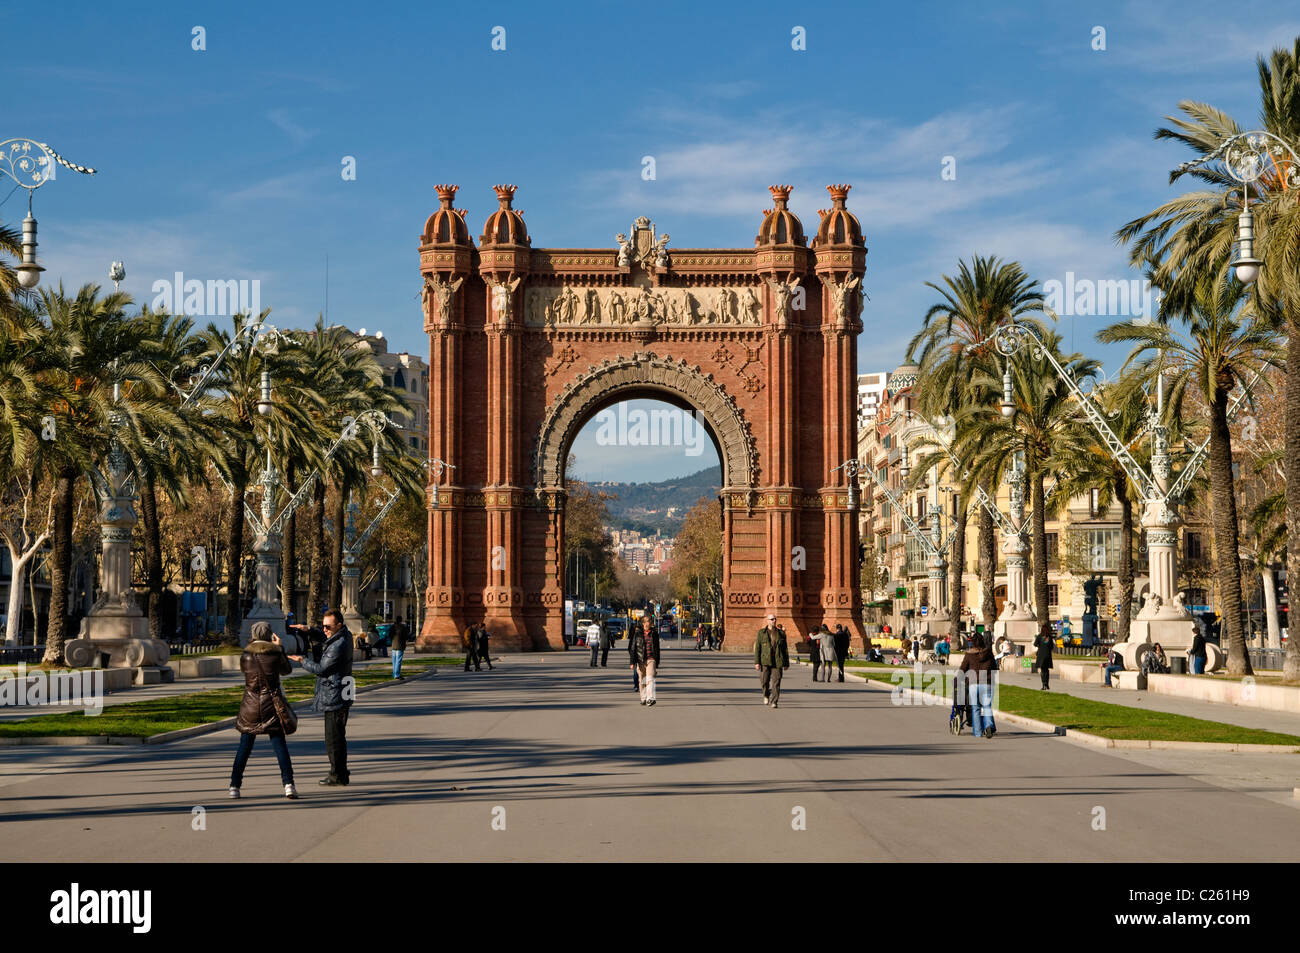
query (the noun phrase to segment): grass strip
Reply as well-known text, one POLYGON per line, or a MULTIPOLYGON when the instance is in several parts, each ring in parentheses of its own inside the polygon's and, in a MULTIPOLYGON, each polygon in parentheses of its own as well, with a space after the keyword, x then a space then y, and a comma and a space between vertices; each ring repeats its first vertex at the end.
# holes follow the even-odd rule
MULTIPOLYGON (((90 717, 81 711, 37 716, 20 721, 0 723, 0 737, 41 736, 90 736, 143 737, 217 721, 237 715, 243 692, 242 684, 190 694, 167 696, 105 707, 100 715, 90 717)), ((310 700, 314 690, 315 676, 299 675, 283 679, 281 683, 290 702, 295 703, 310 700)), ((390 667, 377 666, 367 669, 358 669, 353 672, 357 688, 392 680, 390 667)), ((403 673, 421 674, 431 667, 461 661, 457 659, 431 658, 403 662, 403 673)))
MULTIPOLYGON (((1245 744, 1300 745, 1298 736, 1090 700, 1055 692, 1045 692, 1002 684, 998 686, 998 710, 1115 740, 1146 740, 1245 744)), ((942 695, 946 700, 952 697, 953 681, 950 676, 941 680, 924 674, 917 680, 914 672, 897 668, 892 672, 883 671, 879 665, 861 673, 872 681, 938 693, 942 684, 942 695)))

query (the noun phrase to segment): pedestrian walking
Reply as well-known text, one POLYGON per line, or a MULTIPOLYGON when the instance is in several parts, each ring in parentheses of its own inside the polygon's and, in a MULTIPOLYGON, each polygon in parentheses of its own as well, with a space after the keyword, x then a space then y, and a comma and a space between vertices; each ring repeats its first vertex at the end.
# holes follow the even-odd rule
POLYGON ((1053 647, 1054 643, 1052 630, 1050 624, 1045 623, 1040 627, 1040 631, 1033 644, 1037 650, 1035 662, 1039 672, 1041 681, 1041 690, 1048 690, 1050 673, 1053 666, 1053 647))
POLYGON ((819 675, 821 663, 820 634, 820 627, 813 627, 810 631, 808 636, 809 644, 809 658, 813 671, 812 676, 815 683, 819 681, 819 675))
POLYGON ((660 643, 657 630, 650 616, 642 616, 642 630, 634 633, 630 636, 629 653, 635 670, 639 677, 641 705, 652 706, 656 704, 656 676, 660 661, 660 643))
POLYGON ((611 635, 606 624, 599 625, 599 634, 598 639, 600 650, 600 667, 607 667, 607 661, 609 652, 611 645, 611 635))
POLYGON ((393 679, 402 680, 401 669, 410 630, 404 620, 399 619, 394 625, 391 631, 392 645, 392 663, 393 679))
POLYGON ((597 667, 597 663, 600 645, 601 626, 593 620, 587 628, 585 635, 585 640, 590 649, 590 667, 597 667))
POLYGON ((834 632, 834 642, 838 672, 838 682, 845 682, 844 673, 845 663, 848 657, 850 645, 850 635, 846 627, 842 624, 838 624, 834 632))
POLYGON ((465 629, 462 639, 466 652, 464 671, 468 672, 472 662, 476 671, 481 670, 478 653, 478 641, 477 624, 471 624, 465 629))
POLYGON ((251 639, 240 656, 240 668, 246 680, 236 725, 241 737, 230 779, 229 798, 239 799, 245 769, 252 752, 257 734, 267 734, 278 762, 285 798, 298 799, 286 737, 297 729, 297 719, 284 696, 280 683, 280 676, 291 672, 292 667, 279 638, 266 622, 255 622, 251 628, 251 639))
POLYGON ((490 671, 495 667, 492 665, 489 642, 490 636, 489 631, 484 623, 479 623, 477 627, 478 633, 477 644, 476 644, 479 662, 487 665, 490 671))
POLYGON ((992 682, 995 665, 992 651, 988 647, 984 634, 978 633, 972 638, 972 648, 966 652, 961 665, 961 688, 965 694, 965 699, 970 705, 972 713, 973 736, 992 738, 996 731, 992 709, 992 682))
POLYGON ((819 642, 821 659, 826 682, 830 683, 836 659, 835 636, 826 625, 822 624, 820 628, 819 642))
POLYGON ((761 673, 760 682, 763 693, 764 704, 774 708, 779 707, 780 688, 784 670, 789 667, 788 643, 784 629, 776 624, 776 617, 770 613, 766 619, 766 625, 758 631, 755 642, 755 669, 761 673))
POLYGON ((1207 659, 1206 640, 1202 631, 1198 628, 1187 656, 1191 659, 1191 673, 1197 675, 1204 674, 1207 659))
POLYGON ((318 783, 328 786, 347 785, 351 779, 347 763, 346 726, 355 691, 355 684, 352 674, 353 655, 351 635, 337 610, 329 610, 323 616, 324 630, 310 630, 305 626, 296 627, 324 639, 319 662, 300 656, 289 656, 307 671, 317 676, 312 711, 324 713, 325 744, 331 772, 318 783))

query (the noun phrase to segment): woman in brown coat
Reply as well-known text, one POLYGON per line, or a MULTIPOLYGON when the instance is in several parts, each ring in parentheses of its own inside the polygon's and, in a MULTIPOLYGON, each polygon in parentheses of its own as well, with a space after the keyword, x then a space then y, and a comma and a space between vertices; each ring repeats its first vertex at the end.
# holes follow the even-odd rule
POLYGON ((285 797, 297 799, 286 735, 297 729, 296 718, 283 695, 279 676, 291 673, 292 666, 281 645, 279 637, 273 634, 268 623, 257 622, 251 628, 252 639, 241 654, 240 667, 246 682, 236 726, 242 737, 233 766, 229 791, 229 798, 239 798, 243 775, 258 733, 268 735, 279 764, 285 797))

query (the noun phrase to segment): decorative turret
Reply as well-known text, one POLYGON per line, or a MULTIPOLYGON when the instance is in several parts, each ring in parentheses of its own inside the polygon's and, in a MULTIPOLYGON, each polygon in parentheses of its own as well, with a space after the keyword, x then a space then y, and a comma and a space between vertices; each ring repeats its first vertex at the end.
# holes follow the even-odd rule
POLYGON ((774 185, 769 188, 776 208, 765 211, 763 221, 755 241, 756 246, 771 245, 805 245, 806 241, 802 225, 798 217, 787 208, 788 198, 794 187, 787 185, 774 185))
POLYGON ((421 240, 425 244, 452 244, 469 246, 473 244, 464 218, 466 210, 453 208, 454 198, 459 187, 455 185, 435 185, 441 206, 428 218, 421 240))
POLYGON ((833 184, 826 187, 833 200, 832 209, 819 211, 820 223, 818 231, 813 241, 813 248, 826 244, 864 246, 860 222, 846 207, 846 199, 851 186, 847 184, 833 184))
POLYGON ((481 246, 496 244, 529 246, 530 242, 521 212, 512 208, 512 199, 517 187, 513 185, 497 185, 493 187, 499 201, 499 208, 487 218, 480 241, 481 246))
POLYGON ((823 284, 830 308, 824 316, 843 332, 860 328, 861 292, 867 251, 859 221, 846 207, 846 199, 851 186, 847 184, 833 184, 826 187, 832 199, 832 208, 819 211, 820 223, 812 244, 816 271, 823 284))

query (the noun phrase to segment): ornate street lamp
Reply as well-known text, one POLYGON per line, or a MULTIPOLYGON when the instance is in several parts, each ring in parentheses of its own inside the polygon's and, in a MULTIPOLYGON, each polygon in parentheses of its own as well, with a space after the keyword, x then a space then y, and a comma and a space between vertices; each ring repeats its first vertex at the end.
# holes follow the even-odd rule
POLYGON ((16 269, 19 285, 28 291, 38 285, 43 268, 36 262, 37 236, 37 222, 32 213, 32 198, 35 190, 54 177, 54 162, 81 174, 93 175, 97 170, 70 163, 46 144, 23 138, 16 138, 0 142, 0 173, 6 174, 22 187, 28 190, 29 198, 28 212, 22 224, 21 260, 16 269))
POLYGON ((1228 174, 1243 185, 1242 210, 1238 217, 1238 255, 1230 264, 1240 282, 1249 284, 1257 280, 1263 262, 1254 256, 1254 215, 1249 206, 1249 187, 1269 174, 1293 187, 1300 187, 1300 156, 1291 145, 1271 132, 1256 129, 1226 138, 1217 149, 1202 158, 1181 163, 1176 170, 1181 173, 1216 160, 1221 159, 1228 174), (1279 160, 1288 156, 1285 170, 1279 160))

